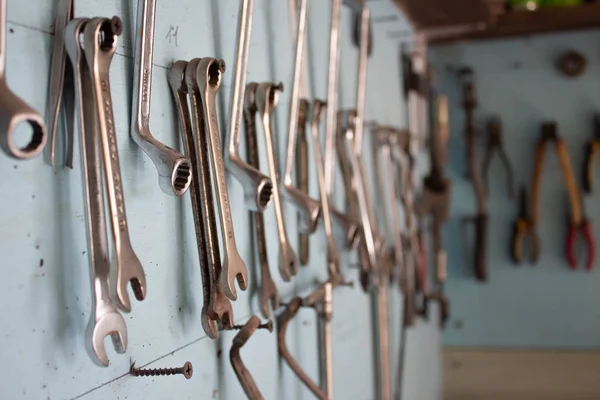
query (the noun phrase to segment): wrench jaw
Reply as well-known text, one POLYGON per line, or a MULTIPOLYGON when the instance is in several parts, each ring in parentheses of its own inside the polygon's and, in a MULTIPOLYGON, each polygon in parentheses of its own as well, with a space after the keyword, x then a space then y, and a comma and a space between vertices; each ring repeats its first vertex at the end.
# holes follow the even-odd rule
POLYGON ((321 206, 318 201, 309 196, 308 194, 292 185, 291 181, 285 181, 283 187, 283 199, 296 208, 300 215, 300 219, 299 232, 302 234, 312 234, 317 230, 319 221, 322 215, 322 211, 321 206))
POLYGON ((123 267, 118 268, 117 279, 117 298, 120 308, 127 312, 131 312, 131 304, 129 294, 127 290, 127 283, 131 284, 131 288, 137 301, 143 301, 146 296, 146 280, 143 268, 140 261, 134 253, 128 250, 132 248, 130 245, 121 248, 121 258, 117 263, 123 267))
POLYGON ((268 278, 262 277, 261 287, 260 291, 259 306, 261 313, 263 317, 268 319, 271 315, 270 306, 275 310, 279 308, 280 304, 280 298, 275 284, 272 279, 268 278))
POLYGON ((271 202, 273 189, 273 184, 270 178, 265 177, 262 173, 255 168, 245 162, 236 154, 227 153, 226 162, 227 171, 234 176, 242 185, 244 192, 244 203, 247 209, 256 212, 261 212, 265 210, 271 202))
POLYGON ((0 97, 0 125, 2 134, 0 136, 0 145, 5 153, 9 156, 16 159, 30 159, 37 156, 43 150, 47 140, 46 127, 42 117, 12 92, 4 82, 0 87, 1 96, 0 97), (14 137, 17 127, 23 123, 27 123, 31 130, 31 138, 26 146, 21 148, 15 144, 14 137))
POLYGON ((97 306, 90 320, 86 333, 86 347, 91 358, 99 365, 105 367, 109 365, 109 362, 105 346, 105 338, 110 335, 115 351, 120 354, 126 353, 128 336, 126 324, 121 314, 111 305, 106 304, 97 306))

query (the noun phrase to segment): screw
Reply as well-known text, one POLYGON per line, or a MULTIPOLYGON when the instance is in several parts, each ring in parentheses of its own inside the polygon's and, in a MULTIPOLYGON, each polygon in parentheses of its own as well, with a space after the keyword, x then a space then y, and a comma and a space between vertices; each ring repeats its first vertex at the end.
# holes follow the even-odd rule
POLYGON ((169 368, 147 369, 141 369, 135 368, 135 363, 132 364, 130 370, 130 374, 134 376, 140 376, 144 377, 149 376, 174 375, 180 374, 185 376, 186 379, 190 379, 193 373, 193 369, 192 364, 188 361, 182 367, 178 368, 169 368))
MULTIPOLYGON (((258 326, 257 329, 266 329, 270 332, 272 332, 274 326, 272 320, 269 320, 269 321, 265 323, 258 326)), ((240 330, 245 326, 243 325, 234 325, 230 328, 225 329, 227 330, 240 330)))

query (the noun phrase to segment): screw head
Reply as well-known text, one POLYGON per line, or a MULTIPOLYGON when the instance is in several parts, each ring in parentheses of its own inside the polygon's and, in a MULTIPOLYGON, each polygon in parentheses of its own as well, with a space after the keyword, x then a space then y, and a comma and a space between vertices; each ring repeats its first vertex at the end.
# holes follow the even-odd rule
POLYGON ((193 368, 191 362, 189 362, 189 361, 185 363, 183 367, 183 374, 186 379, 190 379, 192 377, 193 373, 193 368))

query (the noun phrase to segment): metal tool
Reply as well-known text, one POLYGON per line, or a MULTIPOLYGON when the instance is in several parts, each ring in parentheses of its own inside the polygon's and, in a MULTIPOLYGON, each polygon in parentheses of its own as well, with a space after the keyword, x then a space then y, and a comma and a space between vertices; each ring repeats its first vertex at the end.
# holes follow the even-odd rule
POLYGON ((109 69, 111 61, 117 46, 118 38, 122 31, 122 22, 117 16, 111 19, 103 18, 93 18, 86 25, 83 32, 83 48, 92 78, 93 97, 83 101, 94 101, 98 118, 98 126, 103 152, 105 179, 108 195, 117 264, 117 297, 120 307, 128 313, 131 309, 130 300, 126 285, 130 282, 134 295, 138 301, 142 301, 146 296, 146 280, 143 268, 131 245, 129 237, 118 154, 116 133, 113 115, 112 102, 110 90, 109 69))
MULTIPOLYGON (((297 157, 296 160, 296 178, 298 190, 308 194, 309 191, 309 172, 308 149, 308 144, 306 138, 306 133, 305 128, 307 120, 307 115, 309 106, 307 100, 303 100, 300 105, 300 109, 298 119, 298 136, 296 148, 297 157)), ((298 248, 300 265, 306 266, 309 262, 310 254, 310 237, 308 233, 299 232, 299 241, 298 248)), ((299 220, 301 220, 302 216, 299 216, 299 220)))
POLYGON ((476 132, 474 118, 474 112, 477 105, 477 101, 475 93, 474 74, 473 70, 469 68, 465 68, 460 71, 460 77, 463 82, 463 107, 465 111, 466 121, 466 126, 465 131, 467 146, 467 160, 469 175, 473 185, 476 201, 476 213, 474 217, 465 219, 471 222, 475 225, 474 265, 475 275, 478 280, 483 281, 487 281, 487 224, 488 220, 487 209, 487 201, 484 187, 477 163, 476 146, 476 132))
POLYGON ((532 186, 532 200, 530 226, 535 233, 539 217, 539 208, 541 192, 541 181, 543 165, 547 143, 552 141, 555 145, 570 204, 570 222, 568 230, 566 245, 566 256, 570 267, 575 270, 577 265, 575 242, 578 233, 582 233, 588 256, 585 269, 590 270, 594 267, 595 253, 595 244, 590 223, 584 214, 583 204, 581 196, 572 167, 567 146, 557 133, 556 122, 542 123, 542 133, 536 147, 535 164, 532 186))
POLYGON ((240 124, 243 116, 244 100, 244 91, 246 87, 246 80, 249 51, 249 44, 251 35, 254 0, 242 0, 239 17, 237 50, 236 63, 234 75, 230 117, 230 124, 225 141, 226 149, 224 158, 227 169, 243 186, 245 202, 248 209, 261 212, 267 207, 271 200, 273 192, 273 181, 253 166, 247 163, 241 158, 239 149, 240 139, 240 124))
POLYGON ((190 161, 177 151, 157 140, 150 131, 151 94, 152 78, 155 14, 156 0, 138 0, 136 37, 132 105, 131 137, 153 161, 159 176, 159 186, 164 193, 172 195, 181 196, 187 191, 191 182, 190 161))
POLYGON ((427 40, 425 35, 416 35, 413 50, 409 51, 406 45, 401 46, 401 54, 403 91, 407 104, 407 111, 408 131, 415 137, 420 148, 423 145, 429 131, 429 117, 428 113, 429 105, 430 86, 431 82, 429 74, 427 59, 427 40))
MULTIPOLYGON (((306 191, 300 189, 294 185, 292 176, 296 158, 301 162, 301 155, 297 153, 298 140, 306 140, 305 124, 306 125, 305 113, 306 109, 301 110, 301 105, 307 105, 305 89, 306 75, 304 70, 306 31, 306 22, 308 6, 308 0, 300 0, 300 8, 298 14, 296 40, 296 47, 292 91, 290 103, 290 116, 288 130, 288 141, 286 162, 283 180, 283 190, 284 198, 297 208, 301 218, 300 233, 312 233, 316 230, 321 211, 319 202, 311 198, 306 191)), ((294 9, 295 3, 289 7, 294 9)))
MULTIPOLYGON (((233 339, 232 347, 230 349, 230 361, 236 375, 245 393, 249 400, 262 400, 263 397, 250 372, 242 361, 240 351, 256 330, 266 326, 261 325, 260 319, 254 314, 241 329, 233 339)), ((266 328, 272 333, 273 324, 271 322, 266 328)))
POLYGON ((489 120, 488 125, 488 137, 485 156, 482 166, 483 183, 489 195, 488 176, 488 172, 494 152, 498 153, 498 155, 504 166, 507 176, 507 190, 510 198, 514 198, 514 188, 513 173, 511 165, 507 155, 504 149, 503 143, 502 122, 497 116, 489 120))
POLYGON ((91 358, 100 365, 108 366, 109 362, 106 351, 104 341, 107 336, 111 337, 115 350, 119 353, 125 353, 127 346, 127 328, 124 320, 110 296, 110 258, 106 223, 104 193, 97 122, 97 117, 93 102, 89 101, 92 95, 92 78, 79 40, 88 19, 77 19, 70 22, 64 31, 62 46, 68 52, 72 65, 73 74, 68 77, 74 81, 68 86, 75 91, 67 95, 75 100, 81 149, 81 161, 85 203, 88 250, 92 291, 92 311, 86 334, 86 347, 91 358))
POLYGON ((201 107, 198 103, 198 97, 192 94, 195 89, 192 78, 200 59, 194 59, 189 62, 177 61, 172 64, 168 74, 169 82, 174 96, 181 128, 181 134, 185 153, 191 163, 193 169, 192 178, 192 183, 190 187, 191 200, 202 279, 204 300, 201 315, 201 320, 204 331, 211 338, 217 338, 219 328, 232 326, 234 320, 231 303, 219 285, 218 278, 221 267, 221 261, 218 243, 218 238, 208 155, 208 144, 203 120, 205 116, 201 107), (187 99, 188 93, 191 106, 194 111, 190 112, 187 99), (193 126, 197 132, 194 138, 193 126), (186 81, 186 71, 190 79, 186 81))
POLYGON ((593 168, 595 160, 597 156, 600 151, 600 114, 596 114, 594 118, 594 134, 593 139, 586 144, 586 151, 583 174, 583 190, 588 194, 592 193, 593 179, 593 168))
MULTIPOLYGON (((264 217, 261 213, 249 211, 256 244, 256 248, 261 277, 260 286, 259 304, 261 313, 265 318, 270 318, 270 312, 269 301, 274 310, 279 308, 280 301, 277 289, 270 272, 266 243, 265 229, 264 224, 264 217)), ((244 122, 246 137, 247 158, 250 164, 258 170, 260 165, 256 127, 256 115, 257 111, 256 104, 254 100, 257 84, 251 83, 247 85, 245 102, 247 106, 244 111, 244 122)))
POLYGON ((130 368, 130 375, 137 377, 159 376, 180 375, 184 375, 185 379, 190 379, 193 374, 193 368, 191 362, 187 361, 182 367, 174 368, 157 368, 153 369, 143 368, 136 368, 134 362, 130 368))
MULTIPOLYGON (((67 65, 65 43, 65 29, 67 25, 74 17, 74 0, 61 0, 58 4, 57 16, 55 22, 54 40, 50 76, 48 103, 49 104, 48 129, 48 145, 46 146, 45 159, 49 165, 54 166, 57 141, 57 132, 61 103, 63 103, 63 94, 66 71, 69 66, 67 65)), ((73 169, 74 151, 74 133, 72 127, 68 125, 67 130, 67 137, 65 141, 65 166, 73 169)), ((67 121, 71 124, 74 113, 70 98, 65 98, 64 109, 68 116, 67 121)))
POLYGON ((7 21, 6 0, 0 0, 0 145, 5 153, 9 156, 18 159, 30 159, 38 155, 43 149, 47 140, 46 127, 42 117, 13 92, 8 86, 6 79, 6 35, 7 21), (32 135, 27 145, 21 148, 15 144, 14 137, 16 129, 22 122, 27 122, 31 128, 32 135))
POLYGON ((521 187, 519 194, 519 211, 517 219, 514 224, 513 235, 511 242, 511 254, 514 262, 518 264, 523 261, 523 244, 526 238, 528 239, 531 247, 531 252, 529 252, 530 260, 533 264, 537 262, 539 255, 539 245, 538 238, 535 232, 534 228, 531 224, 531 216, 528 209, 528 200, 526 187, 521 187))
POLYGON ((217 202, 221 229, 222 245, 224 252, 223 267, 219 277, 219 284, 229 299, 236 300, 237 296, 234 280, 236 279, 241 290, 246 290, 248 285, 247 267, 238 253, 231 215, 229 197, 225 174, 225 170, 221 147, 221 143, 216 106, 216 96, 220 87, 222 75, 225 70, 225 61, 207 57, 200 59, 195 74, 186 72, 186 81, 189 74, 194 81, 195 91, 190 95, 199 96, 198 101, 202 105, 204 114, 204 122, 209 144, 213 181, 216 188, 217 202))
MULTIPOLYGON (((273 144, 273 137, 271 125, 271 115, 278 102, 278 92, 283 90, 283 84, 261 83, 256 86, 254 96, 250 94, 246 96, 253 97, 252 105, 246 104, 246 109, 250 106, 255 107, 262 123, 265 140, 267 158, 271 179, 276 182, 279 175, 275 155, 275 150, 273 144)), ((288 281, 298 273, 298 261, 293 249, 288 240, 280 194, 278 185, 274 185, 273 190, 273 198, 280 250, 279 253, 279 270, 283 280, 288 281)))

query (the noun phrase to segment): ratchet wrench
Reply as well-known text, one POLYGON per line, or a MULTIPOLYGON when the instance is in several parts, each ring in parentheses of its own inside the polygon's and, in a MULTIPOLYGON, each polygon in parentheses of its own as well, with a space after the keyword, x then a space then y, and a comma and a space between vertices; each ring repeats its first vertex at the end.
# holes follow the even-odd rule
MULTIPOLYGON (((272 278, 270 271, 266 244, 266 240, 264 222, 264 216, 260 213, 251 211, 250 216, 253 227, 255 233, 256 247, 261 276, 259 302, 261 314, 266 318, 270 318, 269 300, 274 310, 279 308, 280 301, 276 286, 272 278)), ((246 135, 247 147, 247 158, 252 166, 258 169, 260 164, 255 121, 257 110, 254 100, 257 84, 255 83, 248 83, 246 90, 246 96, 244 114, 244 123, 246 135)))
POLYGON ((92 287, 92 311, 86 334, 86 347, 91 358, 100 365, 108 366, 109 362, 104 343, 105 337, 110 336, 117 353, 125 353, 127 346, 127 328, 124 320, 110 296, 110 261, 106 222, 104 194, 98 133, 96 127, 96 113, 93 102, 83 100, 92 93, 92 81, 90 72, 80 45, 79 38, 88 19, 75 19, 69 23, 64 32, 64 47, 69 55, 72 65, 76 104, 81 148, 81 158, 85 203, 89 261, 92 287))
POLYGON ((241 158, 239 149, 240 139, 240 124, 243 116, 244 100, 244 91, 246 87, 246 80, 249 51, 249 44, 251 35, 254 0, 242 0, 238 28, 237 56, 234 76, 229 130, 225 140, 226 145, 225 162, 227 169, 243 186, 245 202, 248 209, 261 212, 268 206, 271 201, 273 190, 273 183, 271 179, 263 174, 257 167, 247 163, 241 158))
POLYGON ((46 127, 42 117, 21 99, 11 91, 6 80, 6 41, 7 9, 6 0, 0 0, 0 145, 5 153, 9 156, 18 159, 30 159, 38 155, 43 149, 47 140, 46 127), (17 126, 26 121, 31 128, 32 134, 28 144, 21 148, 14 143, 14 136, 17 126))
MULTIPOLYGON (((276 85, 272 83, 261 83, 256 86, 255 96, 249 95, 256 108, 262 122, 265 141, 267 158, 270 174, 273 181, 277 182, 278 172, 275 157, 275 150, 273 144, 273 137, 271 125, 271 115, 278 102, 278 93, 283 90, 283 85, 280 83, 276 85)), ((291 281, 291 277, 296 275, 298 271, 298 262, 296 256, 289 242, 287 235, 280 194, 278 185, 273 185, 273 200, 275 211, 280 249, 279 258, 279 268, 283 281, 291 281)), ((246 104, 247 109, 250 104, 246 104)))
POLYGON ((150 131, 150 111, 153 59, 155 12, 156 0, 138 0, 135 58, 132 104, 132 117, 130 135, 136 143, 151 159, 155 164, 159 177, 159 186, 164 193, 172 195, 181 196, 187 191, 191 182, 190 161, 178 152, 157 140, 150 131))
POLYGON ((92 96, 83 101, 89 101, 95 104, 104 163, 105 182, 107 188, 117 263, 117 297, 120 307, 127 312, 131 311, 131 305, 129 295, 127 291, 127 283, 131 283, 132 289, 137 300, 142 302, 146 295, 146 280, 143 268, 131 245, 128 230, 119 161, 116 133, 114 121, 109 76, 109 70, 111 61, 117 46, 118 38, 122 31, 122 22, 117 16, 111 19, 105 18, 93 18, 88 21, 83 30, 83 43, 85 56, 92 78, 92 96))
POLYGON ((219 286, 217 272, 221 270, 221 265, 212 190, 208 160, 208 153, 203 121, 204 117, 202 110, 195 96, 190 96, 190 103, 194 113, 190 113, 187 98, 193 84, 186 81, 186 71, 194 71, 200 59, 194 59, 189 62, 179 61, 174 62, 169 71, 168 76, 178 112, 185 154, 189 159, 194 170, 192 174, 192 183, 190 187, 191 200, 203 286, 203 296, 204 300, 201 315, 201 322, 206 335, 214 339, 218 337, 218 327, 230 328, 233 324, 233 313, 231 304, 219 286), (197 136, 194 138, 192 125, 196 130, 197 136))
POLYGON ((212 166, 212 174, 216 189, 218 210, 220 218, 222 245, 225 253, 223 261, 223 266, 219 278, 220 286, 230 300, 237 300, 237 295, 234 281, 236 279, 241 290, 246 290, 248 282, 247 269, 239 254, 236 243, 231 214, 229 197, 226 179, 216 107, 216 96, 220 87, 222 75, 225 70, 225 61, 207 57, 200 60, 195 71, 186 71, 186 82, 190 78, 193 82, 193 92, 189 95, 198 97, 198 102, 202 105, 204 117, 204 125, 212 166))

